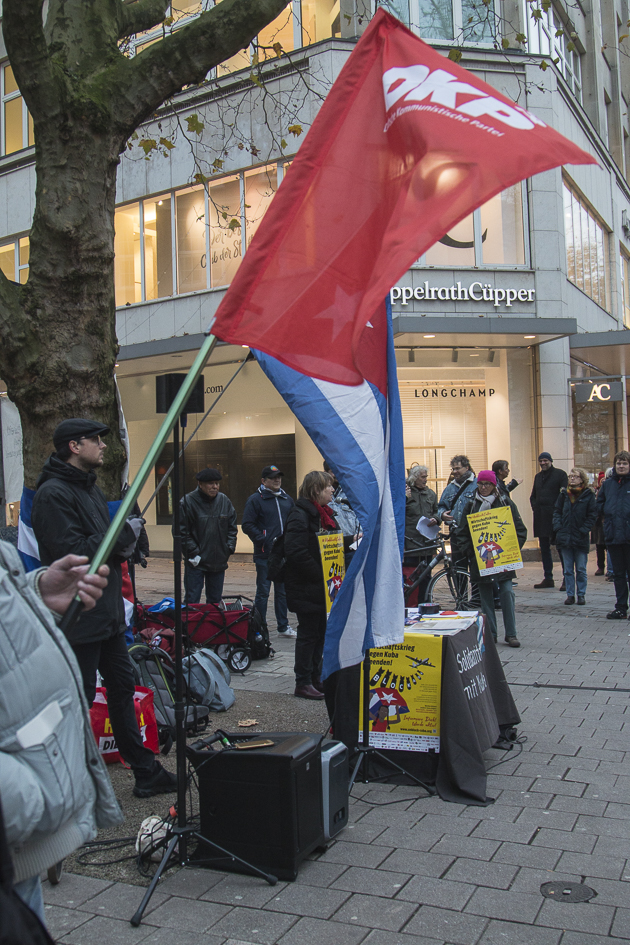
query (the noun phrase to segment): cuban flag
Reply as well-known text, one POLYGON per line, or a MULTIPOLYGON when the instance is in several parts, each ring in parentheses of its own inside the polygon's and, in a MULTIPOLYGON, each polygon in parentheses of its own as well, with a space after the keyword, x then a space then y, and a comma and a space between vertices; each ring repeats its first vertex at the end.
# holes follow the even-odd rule
POLYGON ((262 368, 333 469, 361 523, 363 536, 330 611, 325 640, 323 677, 327 677, 337 670, 360 662, 366 649, 402 643, 404 630, 404 601, 402 587, 402 557, 405 510, 405 474, 401 417, 390 309, 389 301, 373 320, 373 330, 383 341, 372 346, 372 363, 365 363, 365 380, 358 386, 331 383, 305 375, 258 351, 254 353, 262 368))
POLYGON ((17 548, 26 572, 38 569, 42 566, 39 556, 39 550, 34 534, 31 521, 32 507, 35 491, 24 486, 21 499, 18 526, 18 539, 17 548))

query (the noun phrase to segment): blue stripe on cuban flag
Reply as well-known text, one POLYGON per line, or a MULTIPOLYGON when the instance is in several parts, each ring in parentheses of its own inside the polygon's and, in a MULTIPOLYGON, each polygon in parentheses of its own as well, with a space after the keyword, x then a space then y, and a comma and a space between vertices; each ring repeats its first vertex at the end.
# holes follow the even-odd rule
POLYGON ((402 425, 390 309, 388 305, 388 397, 367 381, 353 387, 318 380, 299 373, 260 351, 254 352, 263 370, 307 431, 334 471, 362 526, 363 536, 329 615, 325 641, 323 678, 337 670, 360 662, 366 649, 402 643, 404 630, 404 601, 402 587, 402 554, 404 538, 405 497, 405 476, 402 425))
POLYGON ((32 505, 36 491, 23 486, 18 523, 18 540, 17 547, 25 569, 28 572, 41 567, 37 542, 32 527, 31 521, 32 505))

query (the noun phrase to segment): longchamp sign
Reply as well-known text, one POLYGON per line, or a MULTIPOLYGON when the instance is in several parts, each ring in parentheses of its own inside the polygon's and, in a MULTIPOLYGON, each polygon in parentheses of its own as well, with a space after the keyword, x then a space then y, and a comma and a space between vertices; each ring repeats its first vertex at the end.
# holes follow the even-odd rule
POLYGON ((390 290, 390 297, 392 304, 399 301, 401 305, 407 305, 411 300, 424 301, 469 301, 477 303, 490 303, 497 308, 504 304, 506 308, 512 307, 513 302, 531 303, 535 302, 535 289, 498 288, 488 283, 472 282, 465 288, 459 280, 456 285, 446 286, 430 286, 428 280, 422 285, 415 288, 395 286, 390 290))

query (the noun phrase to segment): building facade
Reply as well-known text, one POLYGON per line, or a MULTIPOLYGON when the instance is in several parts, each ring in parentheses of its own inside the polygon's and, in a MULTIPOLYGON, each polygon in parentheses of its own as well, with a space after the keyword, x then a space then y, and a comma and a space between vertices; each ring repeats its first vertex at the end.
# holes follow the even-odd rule
MULTIPOLYGON (((407 464, 425 463, 438 494, 445 485, 452 454, 466 452, 476 470, 504 458, 523 483, 513 496, 530 526, 529 498, 538 452, 545 448, 565 470, 576 461, 594 475, 609 464, 615 450, 628 446, 625 352, 630 341, 630 156, 628 110, 627 0, 595 0, 589 13, 579 4, 496 1, 480 11, 473 0, 395 0, 387 8, 446 56, 461 56, 461 64, 596 156, 599 164, 551 170, 499 194, 460 223, 420 259, 391 290, 407 464)), ((371 14, 354 0, 295 0, 252 46, 221 66, 202 86, 185 90, 142 130, 120 163, 116 218, 116 302, 120 350, 117 378, 131 442, 131 474, 137 469, 162 420, 155 412, 155 377, 189 368, 205 331, 301 141, 371 14), (163 137, 176 144, 146 155, 142 143, 163 137)), ((207 417, 190 415, 188 434, 196 430, 186 453, 187 486, 200 466, 218 465, 240 518, 246 497, 258 485, 260 469, 272 461, 286 471, 285 485, 293 495, 303 474, 323 461, 308 436, 245 349, 221 344, 203 374, 207 417)), ((28 278, 28 234, 33 211, 35 176, 31 123, 5 54, 1 49, 0 266, 9 278, 23 282, 28 278)), ((147 513, 150 541, 156 551, 170 548, 171 495, 167 479, 147 513)), ((169 25, 129 40, 127 54, 138 55, 167 29, 177 29, 202 10, 202 3, 181 0, 172 7, 169 25)), ((141 497, 145 505, 172 460, 172 446, 166 449, 141 497)), ((238 551, 250 551, 250 540, 240 534, 238 551)))

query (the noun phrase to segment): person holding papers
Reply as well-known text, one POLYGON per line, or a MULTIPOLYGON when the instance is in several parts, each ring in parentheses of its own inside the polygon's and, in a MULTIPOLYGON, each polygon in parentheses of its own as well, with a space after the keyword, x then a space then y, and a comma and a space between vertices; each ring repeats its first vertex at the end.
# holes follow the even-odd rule
MULTIPOLYGON (((406 483, 406 501, 404 555, 403 563, 404 573, 408 577, 421 561, 426 567, 432 555, 431 542, 427 535, 432 529, 437 533, 437 528, 431 528, 438 524, 438 503, 436 493, 427 486, 428 468, 422 465, 411 467, 406 483), (420 519, 424 520, 423 533, 417 529, 420 519)), ((418 584, 417 595, 409 600, 409 606, 425 600, 427 587, 431 577, 430 573, 418 584)))
MULTIPOLYGON (((505 642, 512 647, 521 647, 516 633, 514 593, 511 570, 489 576, 485 576, 480 573, 468 523, 468 516, 478 512, 501 506, 508 506, 511 510, 516 533, 521 549, 527 537, 527 531, 516 506, 507 495, 501 494, 497 487, 496 474, 490 470, 482 470, 477 476, 477 488, 473 495, 468 498, 463 508, 456 534, 458 545, 468 558, 471 581, 478 586, 482 610, 486 617, 486 622, 496 643, 497 640, 497 624, 493 593, 493 578, 498 582, 500 599, 505 631, 505 642)), ((488 554, 492 557, 492 550, 488 548, 488 554)))

